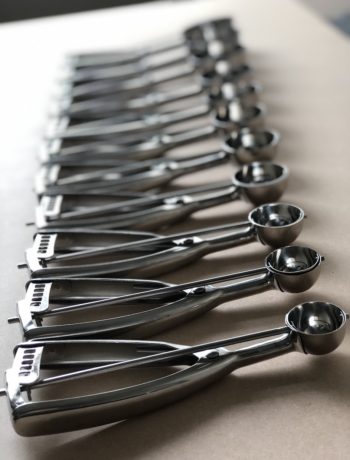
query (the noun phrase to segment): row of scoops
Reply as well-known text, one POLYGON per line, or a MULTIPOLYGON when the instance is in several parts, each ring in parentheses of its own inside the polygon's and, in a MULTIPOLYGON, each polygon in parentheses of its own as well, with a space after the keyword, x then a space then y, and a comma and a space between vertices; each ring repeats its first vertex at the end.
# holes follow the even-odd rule
MULTIPOLYGON (((24 340, 15 348, 13 365, 6 373, 6 386, 0 393, 7 396, 14 428, 19 435, 32 436, 76 430, 124 420, 181 399, 240 367, 295 351, 316 355, 326 354, 336 349, 344 337, 347 314, 339 307, 328 302, 310 301, 292 307, 278 327, 192 346, 148 339, 169 330, 176 334, 184 323, 191 322, 191 341, 196 335, 196 318, 214 308, 237 299, 267 291, 298 293, 308 290, 317 280, 324 258, 314 249, 296 244, 305 218, 303 209, 293 203, 278 202, 287 187, 288 167, 274 162, 280 136, 278 132, 265 126, 266 107, 260 103, 262 90, 247 59, 247 53, 230 18, 220 18, 189 27, 177 37, 137 49, 68 55, 60 74, 54 107, 50 111, 48 128, 40 152, 41 165, 35 181, 38 204, 35 215, 34 245, 27 250, 25 264, 30 276, 24 298, 18 302, 17 315, 8 321, 20 324, 24 340), (267 254, 248 269, 226 273, 215 273, 204 279, 195 278, 199 260, 216 251, 230 258, 234 247, 248 244, 265 245, 267 254), (189 267, 194 261, 193 280, 178 284, 161 281, 163 274, 189 267), (216 211, 210 215, 211 225, 199 225, 191 216, 210 208, 216 211), (244 219, 234 213, 242 199, 251 208, 244 219), (216 209, 225 204, 225 222, 219 219, 216 209), (217 181, 198 183, 198 177, 212 177, 217 181)), ((210 316, 211 328, 215 331, 215 316, 210 316)))

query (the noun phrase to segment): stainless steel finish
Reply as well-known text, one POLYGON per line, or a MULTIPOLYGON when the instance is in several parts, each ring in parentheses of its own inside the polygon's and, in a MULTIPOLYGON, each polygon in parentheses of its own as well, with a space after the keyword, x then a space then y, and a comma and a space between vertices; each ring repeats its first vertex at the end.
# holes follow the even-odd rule
MULTIPOLYGON (((316 281, 320 272, 322 256, 312 249, 298 246, 286 246, 271 253, 266 257, 264 266, 252 269, 244 272, 232 273, 186 283, 123 295, 112 295, 104 293, 106 280, 94 279, 52 278, 34 279, 30 282, 26 298, 18 303, 18 317, 26 338, 51 337, 79 337, 83 336, 137 338, 150 336, 178 325, 229 301, 272 289, 288 292, 301 292, 310 288, 316 281), (234 280, 234 284, 215 287, 213 285, 234 280), (121 306, 127 307, 126 314, 119 314, 121 306), (131 306, 138 306, 137 311, 130 311, 131 306), (50 290, 53 286, 53 296, 50 300, 50 290), (92 319, 88 322, 86 314, 90 314, 92 319), (43 323, 47 319, 51 320, 55 322, 43 323), (93 290, 95 298, 89 293, 93 290)), ((122 280, 116 280, 117 288, 122 280)))
POLYGON ((164 55, 158 56, 154 59, 148 56, 133 64, 98 67, 87 69, 73 70, 67 69, 63 76, 65 82, 74 85, 79 85, 95 81, 112 80, 116 82, 125 82, 131 78, 141 77, 145 74, 151 74, 171 66, 187 63, 195 68, 200 67, 204 59, 229 59, 233 67, 241 65, 245 62, 245 51, 243 47, 229 37, 225 41, 218 39, 207 41, 203 41, 200 50, 194 48, 180 49, 164 55))
POLYGON ((239 100, 246 106, 255 105, 258 103, 261 92, 261 85, 254 81, 250 82, 242 80, 236 83, 224 82, 207 87, 199 84, 191 84, 184 87, 160 91, 156 91, 126 100, 115 97, 96 97, 90 100, 86 100, 79 102, 75 102, 68 98, 57 101, 50 112, 51 116, 59 117, 66 116, 73 122, 79 122, 91 120, 96 120, 116 116, 124 117, 131 114, 134 115, 146 114, 153 110, 158 110, 164 106, 174 102, 178 103, 181 101, 188 106, 193 103, 195 97, 198 102, 207 100, 209 99, 213 105, 219 100, 233 101, 235 99, 239 100))
POLYGON ((221 101, 231 102, 235 100, 239 100, 243 106, 247 107, 256 105, 259 101, 262 90, 261 84, 256 81, 248 79, 239 79, 236 81, 225 78, 221 81, 214 77, 214 80, 207 90, 209 92, 209 96, 214 102, 221 101))
POLYGON ((304 216, 303 210, 295 205, 279 203, 263 204, 251 211, 246 222, 203 228, 192 231, 165 236, 159 236, 141 233, 130 232, 130 242, 127 241, 128 232, 90 230, 64 230, 53 232, 41 232, 36 235, 33 246, 26 251, 26 261, 31 277, 38 278, 57 276, 99 276, 103 275, 124 276, 153 276, 177 269, 194 261, 208 254, 255 241, 274 247, 286 246, 295 240, 301 232, 304 216))
POLYGON ((301 232, 304 215, 303 209, 290 204, 276 203, 286 188, 288 169, 272 162, 279 139, 278 132, 262 130, 265 109, 258 102, 260 87, 252 81, 251 68, 245 64, 245 52, 229 19, 223 18, 187 29, 179 41, 125 54, 111 52, 72 57, 60 89, 63 97, 55 116, 51 118, 43 166, 36 182, 36 191, 41 197, 36 219, 38 229, 33 247, 26 251, 26 265, 31 275, 24 298, 17 303, 18 316, 8 319, 9 323, 20 323, 26 342, 16 346, 13 366, 6 373, 6 388, 0 390, 0 396, 7 396, 14 427, 18 435, 29 436, 58 433, 120 421, 179 400, 238 368, 293 351, 321 355, 334 351, 343 340, 348 316, 341 308, 327 302, 317 301, 297 305, 285 317, 285 326, 193 346, 139 340, 179 325, 226 302, 272 289, 297 294, 312 287, 319 276, 323 257, 313 249, 301 246, 288 246, 301 232), (178 284, 136 278, 164 273, 189 263, 207 254, 254 241, 277 248, 267 255, 263 265, 252 269, 178 284), (184 219, 194 212, 233 201, 242 197, 258 206, 250 212, 247 221, 164 236, 129 230, 159 228, 184 219), (137 192, 160 188, 178 177, 232 160, 243 166, 230 181, 210 184, 172 192, 154 194, 137 192), (159 158, 172 149, 214 136, 225 140, 221 150, 175 160, 159 158), (121 371, 128 371, 139 379, 142 370, 149 372, 143 382, 120 384, 121 371), (178 132, 182 123, 203 118, 203 126, 178 132), (150 371, 162 372, 162 376, 150 377, 150 371), (241 345, 253 341, 251 347, 241 345))
MULTIPOLYGON (((183 101, 197 96, 201 97, 205 94, 205 89, 202 85, 196 84, 191 84, 184 87, 172 89, 168 91, 154 91, 149 94, 121 101, 116 98, 105 97, 97 98, 80 102, 73 102, 68 98, 57 102, 50 113, 56 116, 61 116, 66 115, 72 120, 90 120, 104 118, 115 115, 129 113, 144 114, 154 109, 158 109, 165 105, 174 102, 183 101)), ((258 93, 259 89, 255 90, 256 86, 250 86, 246 83, 246 90, 241 94, 252 92, 258 93)))
POLYGON ((205 44, 206 48, 205 52, 195 56, 188 50, 175 57, 166 58, 165 61, 145 62, 141 65, 132 65, 94 69, 71 74, 70 83, 66 83, 66 94, 58 100, 59 108, 54 111, 59 115, 63 113, 70 116, 71 122, 76 123, 82 122, 86 119, 99 119, 113 115, 122 118, 135 112, 146 114, 151 110, 172 102, 186 101, 197 96, 203 96, 204 101, 216 101, 219 97, 230 101, 234 98, 240 98, 246 103, 256 102, 260 89, 258 85, 240 80, 245 71, 245 50, 240 45, 216 40, 205 44), (163 77, 166 81, 184 77, 176 69, 183 64, 182 70, 187 74, 189 70, 186 66, 187 60, 194 75, 198 71, 206 76, 203 80, 194 77, 192 84, 184 83, 189 88, 158 88, 156 84, 154 89, 147 84, 144 91, 138 86, 140 82, 150 81, 162 84, 162 78, 158 71, 176 65, 168 70, 163 77), (224 74, 216 64, 221 57, 228 64, 224 74), (229 83, 225 85, 218 78, 227 78, 230 73, 235 73, 229 83), (122 88, 135 93, 133 98, 126 98, 122 88), (216 48, 217 56, 210 56, 212 48, 216 48), (106 99, 105 92, 110 96, 117 94, 122 97, 114 97, 106 99), (207 77, 213 74, 213 83, 207 77), (101 102, 108 107, 101 106, 101 102), (80 85, 74 87, 76 83, 80 85))
POLYGON ((286 167, 267 162, 254 162, 248 166, 246 165, 233 176, 233 186, 231 182, 209 185, 180 192, 169 193, 137 199, 118 202, 118 198, 114 195, 109 196, 95 195, 72 195, 70 201, 65 200, 64 195, 43 196, 37 209, 36 224, 39 229, 48 228, 90 227, 111 229, 116 228, 155 229, 183 219, 196 211, 239 199, 242 196, 255 204, 269 203, 278 200, 286 188, 289 173, 286 167), (90 205, 100 199, 98 205, 90 205), (108 204, 103 205, 104 198, 108 204))
MULTIPOLYGON (((210 93, 213 85, 217 86, 227 81, 236 84, 244 81, 249 82, 252 80, 252 68, 246 64, 242 64, 238 66, 237 55, 231 55, 227 59, 219 61, 212 59, 205 59, 201 61, 201 65, 196 67, 187 63, 165 68, 150 74, 146 74, 141 77, 132 78, 127 81, 104 80, 100 81, 94 81, 75 86, 69 84, 60 86, 60 90, 57 99, 68 101, 73 104, 79 102, 87 101, 105 97, 117 98, 125 102, 129 99, 144 96, 153 92, 171 91, 176 88, 187 85, 190 83, 199 85, 206 91, 207 87, 210 93)), ((238 56, 238 60, 242 60, 244 55, 240 53, 238 56)))
POLYGON ((333 351, 340 345, 344 338, 346 330, 344 326, 346 321, 350 316, 344 313, 341 309, 328 302, 313 301, 309 301, 296 306, 286 316, 286 325, 294 332, 299 334, 300 344, 304 353, 316 355, 322 355, 333 351))
POLYGON ((261 243, 273 247, 277 247, 289 244, 297 238, 302 230, 303 220, 306 217, 303 210, 299 207, 295 205, 284 203, 271 203, 267 204, 264 204, 254 209, 249 213, 248 218, 249 221, 254 227, 257 237, 261 243))
MULTIPOLYGON (((134 190, 140 191, 162 186, 183 175, 199 171, 227 162, 237 162, 241 164, 253 161, 264 161, 273 159, 276 153, 277 145, 279 141, 279 134, 274 131, 258 131, 245 128, 238 134, 233 132, 224 142, 221 151, 205 153, 174 160, 170 159, 125 162, 121 163, 118 153, 109 156, 114 159, 108 160, 104 154, 88 155, 73 155, 73 159, 69 159, 61 165, 55 164, 43 165, 36 178, 35 191, 39 196, 45 193, 53 194, 68 193, 81 193, 87 190, 134 190), (117 157, 116 165, 112 165, 117 157)), ((129 152, 128 158, 132 159, 136 153, 136 159, 139 152, 129 152)), ((152 154, 159 153, 153 150, 152 154)), ((181 141, 185 142, 184 136, 181 141)), ((191 142, 190 137, 186 139, 191 142)), ((203 132, 198 133, 202 136, 203 132)))
POLYGON ((206 42, 211 42, 215 40, 224 40, 229 39, 233 43, 237 43, 238 37, 237 31, 233 27, 231 18, 221 18, 195 25, 187 29, 183 33, 183 37, 170 41, 150 45, 148 47, 137 49, 118 51, 100 52, 71 55, 67 62, 78 72, 87 69, 98 68, 112 66, 134 64, 152 56, 165 53, 178 48, 189 48, 198 52, 206 42))
MULTIPOLYGON (((106 80, 89 82, 78 85, 73 85, 70 83, 59 85, 59 91, 57 99, 69 99, 72 103, 107 96, 120 97, 124 100, 134 97, 145 95, 151 92, 161 90, 165 86, 171 86, 175 87, 189 82, 203 85, 199 70, 189 63, 185 63, 164 68, 150 74, 135 77, 125 81, 106 80)), ((214 65, 211 59, 211 67, 214 65)))
POLYGON ((67 165, 75 164, 82 162, 86 164, 99 165, 113 161, 115 166, 115 162, 128 160, 130 161, 151 159, 159 157, 174 148, 189 144, 209 138, 215 135, 216 131, 215 127, 207 124, 203 126, 185 131, 172 134, 159 133, 157 134, 152 133, 141 139, 129 139, 130 142, 123 143, 119 137, 98 141, 85 141, 75 145, 65 146, 63 140, 59 139, 46 143, 42 147, 40 156, 43 163, 67 165))
POLYGON ((47 192, 51 194, 70 193, 82 193, 87 190, 96 190, 105 192, 121 190, 144 191, 165 186, 172 181, 179 177, 217 166, 233 160, 234 155, 228 152, 222 151, 218 151, 194 156, 190 156, 184 159, 175 160, 167 159, 132 163, 121 166, 98 170, 92 167, 92 172, 74 173, 70 176, 66 173, 62 179, 57 177, 60 171, 57 171, 57 166, 45 168, 40 172, 36 182, 36 194, 41 195, 47 192))
MULTIPOLYGON (((140 76, 160 70, 169 66, 173 66, 179 64, 189 64, 195 66, 197 63, 197 56, 191 52, 190 48, 181 48, 170 53, 163 54, 155 57, 147 56, 135 63, 130 63, 121 65, 96 66, 89 68, 77 69, 66 67, 60 77, 63 78, 63 83, 68 83, 73 86, 95 81, 111 80, 124 82, 130 78, 140 77, 140 76)), ((229 52, 235 47, 228 43, 227 50, 229 52)), ((222 52, 225 53, 225 46, 223 42, 219 41, 222 46, 222 52)), ((204 49, 203 56, 199 56, 199 58, 207 56, 204 49)), ((203 41, 203 49, 206 45, 203 41)))
MULTIPOLYGON (((67 147, 62 146, 62 140, 57 139, 43 146, 40 157, 43 163, 47 165, 59 165, 68 167, 87 166, 109 167, 124 166, 126 161, 146 160, 162 156, 173 148, 198 142, 219 134, 214 126, 207 125, 174 134, 164 134, 152 135, 143 141, 121 145, 113 140, 93 141, 67 147)), ((238 131, 228 131, 225 135, 223 149, 228 152, 232 152, 239 163, 261 160, 271 160, 275 155, 280 136, 277 131, 246 128, 242 128, 238 131)), ((54 177, 58 174, 54 173, 54 177)))
POLYGON ((245 165, 234 175, 233 184, 238 187, 242 194, 248 201, 259 204, 271 202, 279 199, 286 187, 287 183, 288 170, 283 166, 274 163, 264 162, 254 162, 245 165))
POLYGON ((290 246, 287 252, 284 248, 276 250, 269 254, 265 260, 266 267, 274 274, 276 282, 276 287, 283 291, 298 293, 310 288, 318 278, 320 266, 318 259, 314 251, 308 251, 307 249, 297 246, 290 246), (311 266, 313 270, 309 270, 311 266), (303 276, 303 274, 307 274, 307 276, 303 276))
POLYGON ((240 367, 252 364, 294 351, 317 355, 331 352, 341 344, 345 334, 347 315, 342 309, 330 303, 318 301, 298 305, 286 315, 285 326, 273 329, 195 346, 178 345, 165 342, 94 340, 62 341, 48 340, 23 343, 17 346, 13 366, 6 373, 6 391, 14 428, 19 435, 32 436, 76 430, 123 420, 180 400, 240 367), (131 369, 160 366, 170 369, 170 374, 118 389, 114 387, 107 392, 88 393, 84 386, 84 379, 92 375, 96 380, 99 375, 131 369), (80 396, 60 396, 60 384, 78 379, 82 390, 80 396), (36 399, 38 389, 55 385, 57 396, 53 399, 36 399), (62 373, 46 377, 40 372, 46 369, 56 369, 62 373), (256 344, 242 347, 238 345, 253 340, 261 340, 256 344), (223 347, 230 345, 237 345, 233 351, 223 347))
POLYGON ((220 32, 215 26, 209 35, 203 35, 194 40, 185 38, 185 42, 177 42, 176 46, 164 46, 150 52, 145 51, 132 59, 129 58, 123 62, 110 60, 101 65, 91 65, 78 68, 73 66, 66 66, 65 77, 76 96, 88 95, 94 92, 95 84, 110 82, 122 90, 130 90, 130 79, 134 80, 131 87, 139 86, 141 81, 141 87, 145 85, 148 81, 157 80, 156 74, 165 69, 178 67, 187 64, 192 70, 212 68, 214 62, 219 59, 227 59, 231 67, 235 68, 245 62, 245 53, 243 48, 239 45, 236 32, 229 27, 220 32), (74 90, 78 90, 77 94, 74 90))
POLYGON ((249 128, 243 128, 240 130, 235 132, 231 132, 223 144, 223 149, 228 152, 232 152, 236 161, 241 165, 258 161, 270 161, 274 159, 280 139, 280 134, 274 130, 253 130, 249 128))
POLYGON ((207 103, 177 111, 165 113, 152 114, 139 119, 125 122, 119 122, 119 119, 108 118, 103 120, 91 121, 68 127, 61 131, 59 130, 48 135, 48 138, 58 138, 70 140, 81 140, 97 139, 126 134, 140 133, 157 130, 162 130, 170 126, 174 126, 183 122, 205 117, 212 113, 212 122, 219 132, 227 133, 227 131, 239 130, 243 127, 247 127, 258 128, 262 126, 265 113, 265 107, 260 104, 254 106, 244 107, 237 99, 229 103, 225 102, 220 103, 213 111, 210 104, 207 103))
POLYGON ((241 85, 252 83, 253 79, 253 71, 250 65, 243 64, 239 67, 232 68, 229 61, 225 60, 214 61, 216 62, 212 66, 208 66, 207 70, 203 70, 199 81, 202 86, 209 88, 210 93, 215 92, 215 88, 221 92, 224 100, 232 100, 226 96, 230 95, 230 91, 225 94, 223 90, 224 84, 228 83, 232 86, 237 87, 241 85))
MULTIPOLYGON (((170 130, 165 130, 160 132, 158 128, 154 128, 153 131, 150 127, 147 131, 135 131, 131 133, 104 136, 93 137, 88 139, 82 138, 59 139, 54 137, 57 132, 63 132, 70 127, 71 121, 69 117, 64 116, 60 117, 49 118, 45 140, 49 146, 60 144, 60 149, 54 148, 58 151, 66 147, 78 149, 90 147, 91 150, 92 144, 97 145, 112 144, 121 147, 131 147, 134 145, 147 141, 153 136, 164 134, 170 130)), ((110 124, 113 117, 94 121, 93 123, 99 125, 110 124)), ((184 128, 181 128, 181 131, 176 131, 172 128, 170 132, 177 134, 181 134, 184 128)), ((162 112, 165 114, 172 114, 172 112, 162 112)), ((131 120, 135 119, 133 114, 131 120)), ((118 115, 115 119, 119 119, 118 115)), ((202 102, 201 107, 204 106, 202 102)))
POLYGON ((128 122, 120 123, 118 117, 115 121, 113 117, 100 121, 91 121, 68 127, 63 131, 54 132, 49 138, 76 139, 82 139, 97 138, 111 136, 116 136, 120 134, 131 134, 135 132, 144 132, 164 129, 164 128, 188 121, 207 116, 211 109, 208 103, 203 105, 187 108, 183 110, 169 113, 160 114, 152 114, 139 119, 128 122))

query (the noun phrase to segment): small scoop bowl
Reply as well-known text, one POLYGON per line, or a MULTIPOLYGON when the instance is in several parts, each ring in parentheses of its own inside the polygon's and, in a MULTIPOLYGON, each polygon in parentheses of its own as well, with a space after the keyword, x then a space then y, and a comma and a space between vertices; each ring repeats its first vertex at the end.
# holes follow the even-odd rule
POLYGON ((342 309, 335 305, 327 302, 319 301, 312 301, 299 304, 287 313, 285 320, 286 324, 293 332, 297 333, 298 339, 303 351, 308 354, 319 355, 330 353, 340 345, 344 338, 346 330, 345 324, 347 320, 347 316, 342 309))
POLYGON ((212 38, 216 38, 220 37, 225 38, 235 32, 233 27, 231 18, 223 17, 197 24, 186 29, 184 33, 185 38, 189 41, 203 40, 204 41, 208 39, 208 37, 212 38))
POLYGON ((239 164, 245 164, 257 161, 271 161, 275 157, 280 139, 280 136, 278 132, 273 130, 253 130, 249 128, 245 128, 237 132, 232 132, 226 139, 223 146, 224 152, 232 153, 239 164))
POLYGON ((277 201, 286 189, 288 180, 289 172, 285 166, 269 162, 253 162, 253 163, 245 165, 238 171, 236 173, 233 178, 233 184, 240 188, 242 195, 251 202, 257 205, 277 201))
POLYGON ((321 263, 324 259, 319 253, 312 249, 300 246, 286 246, 270 253, 265 260, 265 267, 273 276, 277 288, 283 291, 291 293, 299 293, 307 290, 315 283, 319 276, 321 263))
POLYGON ((247 127, 254 128, 261 128, 263 124, 266 111, 265 107, 261 104, 245 107, 241 104, 234 101, 228 104, 218 105, 213 113, 213 122, 218 131, 224 134, 233 130, 240 129, 247 127))
POLYGON ((254 209, 249 213, 248 218, 249 222, 254 226, 258 240, 263 244, 276 248, 289 245, 292 242, 298 237, 301 232, 305 215, 303 210, 299 207, 294 205, 283 203, 270 203, 268 204, 264 204, 254 209))
POLYGON ((242 104, 242 105, 247 107, 256 105, 259 101, 259 97, 262 91, 261 85, 255 81, 239 81, 235 83, 228 81, 218 82, 215 78, 212 85, 208 90, 210 100, 214 107, 219 103, 223 101, 231 102, 238 99, 242 104))

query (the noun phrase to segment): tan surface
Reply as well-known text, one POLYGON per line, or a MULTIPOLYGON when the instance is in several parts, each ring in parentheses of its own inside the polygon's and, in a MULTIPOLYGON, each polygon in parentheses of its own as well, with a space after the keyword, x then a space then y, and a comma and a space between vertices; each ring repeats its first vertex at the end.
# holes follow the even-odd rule
MULTIPOLYGON (((31 230, 24 227, 25 222, 32 219, 34 199, 30 191, 35 168, 35 134, 44 119, 45 105, 60 55, 67 50, 139 43, 142 37, 157 37, 208 16, 228 14, 235 15, 245 45, 249 48, 257 76, 265 86, 264 99, 269 109, 269 125, 277 128, 284 134, 278 159, 290 167, 292 176, 285 200, 301 205, 309 217, 300 241, 318 248, 326 257, 323 273, 317 285, 309 292, 299 296, 270 292, 222 307, 176 330, 162 335, 163 339, 188 343, 236 334, 282 324, 284 313, 292 306, 304 299, 328 299, 348 309, 349 263, 349 175, 350 115, 349 66, 350 44, 345 38, 297 3, 277 0, 254 1, 240 0, 151 5, 1 26, 0 32, 1 54, 0 125, 2 213, 1 232, 1 370, 11 365, 11 348, 21 339, 18 328, 6 324, 6 318, 14 314, 16 300, 23 295, 26 274, 17 272, 15 264, 23 259, 23 250, 31 242, 31 230)), ((321 359, 294 354, 244 369, 181 403, 116 426, 64 435, 33 439, 20 438, 12 431, 4 399, 0 404, 1 436, 1 459, 34 459, 183 459, 344 459, 349 458, 350 337, 335 354, 321 359)), ((168 279, 178 281, 260 264, 265 251, 258 243, 228 255, 218 254, 168 279)), ((248 206, 234 204, 217 213, 246 213, 248 206)), ((229 174, 227 169, 216 170, 216 176, 229 174)))

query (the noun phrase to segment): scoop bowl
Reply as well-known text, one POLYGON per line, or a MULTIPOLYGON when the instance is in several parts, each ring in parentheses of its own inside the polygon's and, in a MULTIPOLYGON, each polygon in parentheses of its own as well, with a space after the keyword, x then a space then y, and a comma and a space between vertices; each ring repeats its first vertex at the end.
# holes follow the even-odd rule
POLYGON ((233 178, 233 184, 240 188, 242 196, 254 204, 259 205, 276 201, 281 197, 287 186, 289 172, 287 167, 275 163, 267 162, 253 162, 253 163, 245 165, 238 171, 236 173, 233 178))
POLYGON ((223 148, 226 152, 231 153, 239 164, 246 164, 258 161, 271 161, 275 157, 280 139, 280 135, 277 131, 269 130, 253 130, 249 128, 245 128, 238 132, 232 132, 226 139, 224 143, 223 148))
POLYGON ((315 283, 319 276, 321 265, 323 258, 320 254, 311 248, 299 246, 286 246, 275 250, 268 255, 265 260, 265 266, 269 272, 273 275, 276 287, 282 291, 293 293, 299 293, 307 290, 315 283))
POLYGON ((293 308, 286 316, 285 321, 287 326, 298 335, 298 339, 303 351, 308 354, 317 355, 328 354, 337 348, 342 342, 344 338, 346 330, 346 324, 348 316, 343 310, 334 304, 322 301, 313 301, 300 304, 293 308))
POLYGON ((255 228, 258 239, 262 244, 277 248, 288 245, 296 239, 301 232, 303 226, 304 212, 300 207, 291 204, 281 203, 268 203, 260 206, 252 210, 248 215, 248 219, 255 228))

